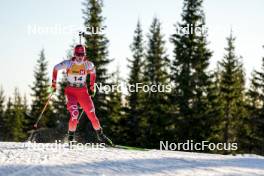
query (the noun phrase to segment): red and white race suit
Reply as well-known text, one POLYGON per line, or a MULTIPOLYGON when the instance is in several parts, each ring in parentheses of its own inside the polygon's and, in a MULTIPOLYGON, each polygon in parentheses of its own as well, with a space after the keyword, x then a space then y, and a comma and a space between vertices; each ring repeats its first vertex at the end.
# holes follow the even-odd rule
POLYGON ((65 89, 65 93, 67 100, 67 109, 71 115, 69 122, 69 131, 75 131, 78 123, 78 115, 79 117, 78 102, 80 106, 81 106, 91 122, 94 129, 97 130, 101 128, 100 123, 97 117, 96 117, 94 105, 92 100, 88 92, 86 84, 86 76, 90 73, 90 89, 94 92, 94 87, 96 75, 94 64, 86 59, 80 62, 75 61, 75 58, 71 58, 73 59, 63 61, 55 66, 53 70, 52 80, 56 82, 58 69, 59 70, 65 69, 67 74, 67 80, 68 84, 65 89))

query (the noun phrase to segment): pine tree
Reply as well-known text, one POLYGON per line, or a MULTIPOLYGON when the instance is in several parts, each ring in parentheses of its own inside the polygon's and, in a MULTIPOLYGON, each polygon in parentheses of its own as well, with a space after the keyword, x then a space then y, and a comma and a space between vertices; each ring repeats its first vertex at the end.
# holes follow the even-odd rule
POLYGON ((23 100, 17 88, 16 88, 14 92, 13 102, 12 103, 10 98, 8 101, 7 107, 6 114, 5 112, 6 119, 5 123, 8 130, 6 130, 7 133, 6 140, 11 141, 9 140, 16 141, 21 141, 25 139, 26 135, 27 134, 23 131, 25 122, 25 107, 23 103, 23 100))
MULTIPOLYGON (((242 130, 246 130, 243 123, 245 120, 246 115, 245 102, 244 103, 245 95, 245 77, 242 64, 237 56, 236 57, 234 43, 235 39, 231 33, 227 39, 228 45, 225 49, 226 53, 223 60, 219 62, 220 66, 220 93, 223 115, 221 118, 221 124, 219 125, 220 131, 220 141, 227 143, 232 142, 238 142, 241 146, 242 142, 240 139, 244 136, 242 134, 247 133, 242 130)), ((226 154, 229 151, 225 151, 226 154)))
MULTIPOLYGON (((141 145, 147 145, 147 147, 158 147, 157 145, 159 141, 164 139, 166 132, 166 128, 168 120, 168 97, 165 91, 153 92, 151 90, 143 94, 143 103, 144 112, 142 116, 141 127, 143 129, 145 129, 145 133, 141 141, 141 145)), ((150 30, 148 37, 148 44, 146 56, 146 62, 144 68, 144 75, 143 79, 145 84, 151 86, 153 85, 157 87, 167 85, 169 80, 168 69, 169 62, 168 58, 166 54, 165 46, 165 42, 161 33, 161 24, 157 18, 154 19, 151 25, 150 30)))
MULTIPOLYGON (((49 89, 50 85, 47 71, 48 63, 45 57, 44 50, 41 50, 39 59, 37 60, 37 64, 34 73, 34 77, 35 79, 31 88, 32 90, 32 100, 33 98, 31 109, 30 117, 28 120, 28 124, 29 130, 32 129, 33 124, 35 123, 49 97, 49 89)), ((43 126, 54 127, 55 125, 55 120, 52 116, 52 112, 50 104, 47 107, 46 111, 44 112, 43 117, 40 122, 40 125, 43 126)))
POLYGON ((264 56, 262 59, 262 66, 260 71, 254 70, 252 74, 252 76, 250 88, 247 93, 248 97, 248 101, 249 119, 251 127, 250 129, 251 131, 249 147, 251 147, 249 152, 256 152, 260 154, 264 154, 264 149, 263 145, 264 141, 264 117, 264 104, 263 106, 264 100, 264 56))
MULTIPOLYGON (((128 90, 128 96, 126 97, 128 106, 127 105, 126 112, 126 124, 124 128, 126 128, 125 137, 128 145, 139 145, 140 141, 140 136, 143 134, 140 134, 141 130, 139 126, 140 126, 140 115, 142 114, 143 110, 141 106, 140 100, 142 97, 142 90, 138 91, 128 90), (137 136, 137 138, 134 137, 137 136)), ((136 83, 142 83, 143 75, 143 70, 144 48, 143 44, 144 44, 142 31, 140 22, 138 21, 136 29, 134 33, 133 43, 130 47, 133 54, 133 55, 132 59, 129 59, 130 64, 129 69, 130 67, 130 72, 128 82, 131 85, 136 85, 136 83)))
MULTIPOLYGON (((110 76, 106 69, 108 65, 111 61, 108 57, 108 51, 107 49, 109 41, 103 33, 106 28, 103 24, 104 20, 102 13, 103 4, 102 0, 87 0, 83 3, 84 7, 83 11, 84 17, 84 24, 86 28, 86 32, 91 35, 85 35, 85 39, 86 53, 88 59, 93 62, 96 68, 96 82, 99 86, 100 84, 104 85, 110 85, 108 81, 109 81, 110 76)), ((110 99, 108 94, 105 91, 99 92, 97 88, 96 95, 93 99, 94 105, 96 110, 96 114, 100 121, 102 128, 107 127, 107 121, 108 123, 110 108, 109 110, 110 99)), ((78 127, 82 134, 83 138, 88 139, 91 141, 95 140, 95 135, 91 135, 94 130, 93 130, 92 126, 87 117, 83 117, 81 120, 79 127, 78 127)), ((87 79, 87 83, 89 87, 90 78, 88 74, 87 79)))
MULTIPOLYGON (((175 85, 172 97, 172 104, 176 106, 174 115, 176 113, 175 123, 178 124, 177 133, 182 138, 181 140, 191 139, 200 141, 208 138, 210 133, 210 124, 206 123, 211 121, 207 111, 210 105, 208 101, 207 96, 211 84, 210 80, 210 76, 207 70, 209 65, 209 60, 212 54, 207 47, 206 32, 199 31, 199 33, 195 30, 187 34, 178 31, 172 36, 171 40, 175 47, 174 50, 174 58, 172 66, 172 80, 175 85)), ((182 23, 178 23, 177 29, 181 28, 182 29, 187 28, 191 26, 193 29, 204 28, 205 26, 205 19, 202 7, 203 0, 185 0, 182 15, 182 23)))
POLYGON ((10 130, 12 127, 12 122, 14 115, 14 111, 13 104, 11 98, 12 97, 9 97, 7 103, 6 109, 4 113, 4 120, 5 128, 3 130, 4 137, 4 141, 11 141, 12 139, 12 131, 10 130))
POLYGON ((249 126, 248 133, 248 140, 246 141, 247 143, 245 147, 247 148, 247 153, 256 153, 259 147, 257 140, 257 136, 254 134, 256 121, 254 120, 258 118, 259 108, 260 106, 261 108, 259 96, 260 98, 260 93, 257 84, 256 71, 253 71, 250 80, 250 86, 246 93, 246 98, 245 102, 248 115, 246 119, 249 126))
POLYGON ((258 110, 261 106, 260 95, 261 97, 261 92, 260 88, 258 75, 256 70, 254 70, 251 75, 250 84, 249 90, 247 91, 248 105, 252 115, 257 115, 257 108, 258 110))
POLYGON ((23 99, 23 111, 26 113, 28 113, 29 110, 27 97, 26 94, 24 94, 23 99))
POLYGON ((124 116, 122 102, 122 98, 121 85, 121 81, 119 67, 118 67, 116 71, 112 75, 112 81, 114 84, 113 88, 109 94, 111 103, 108 108, 112 110, 109 112, 109 116, 110 118, 108 120, 106 129, 108 133, 107 134, 113 139, 115 139, 115 141, 113 142, 117 143, 124 142, 123 135, 124 129, 123 131, 124 121, 124 116))
POLYGON ((4 112, 4 100, 5 102, 4 91, 2 87, 0 89, 0 140, 3 140, 4 133, 3 133, 5 129, 5 125, 4 112))
POLYGON ((172 96, 172 104, 175 106, 174 111, 175 124, 177 124, 176 133, 183 140, 191 139, 199 141, 206 140, 209 136, 211 130, 207 128, 210 126, 207 113, 208 106, 210 106, 207 98, 208 90, 211 84, 210 80, 210 76, 207 70, 209 65, 209 60, 211 57, 212 53, 207 47, 206 32, 198 29, 201 29, 205 27, 205 16, 202 7, 203 0, 184 0, 184 4, 182 16, 182 22, 177 25, 175 34, 173 34, 171 40, 174 45, 174 59, 172 65, 172 80, 175 86, 172 96), (179 30, 187 28, 191 30, 187 33, 189 31, 179 30))
POLYGON ((28 128, 28 119, 30 119, 30 110, 28 104, 28 102, 26 94, 24 94, 22 102, 22 111, 24 116, 23 125, 23 133, 25 133, 25 135, 28 131, 27 132, 28 128))
POLYGON ((14 94, 14 104, 13 102, 14 118, 10 121, 13 122, 10 129, 12 132, 12 139, 15 141, 20 141, 25 139, 26 135, 24 132, 25 116, 25 111, 26 111, 24 103, 23 105, 23 100, 20 94, 18 89, 16 87, 14 94))
MULTIPOLYGON (((220 87, 220 74, 221 76, 219 65, 217 65, 216 71, 214 71, 211 75, 211 84, 208 90, 208 101, 210 102, 208 108, 207 114, 205 114, 209 117, 208 120, 210 120, 211 128, 211 133, 208 139, 211 142, 215 142, 215 143, 219 142, 219 138, 220 138, 219 134, 221 133, 221 128, 220 130, 219 126, 221 123, 221 117, 224 117, 223 106, 221 102, 220 87)), ((219 152, 217 151, 216 151, 214 152, 219 152)))
MULTIPOLYGON (((87 56, 89 60, 93 62, 96 68, 96 80, 97 84, 108 85, 109 75, 107 72, 107 65, 112 61, 108 57, 108 53, 107 49, 108 45, 108 40, 103 33, 96 34, 86 35, 85 39, 86 51, 87 56)), ((86 0, 86 3, 84 3, 85 9, 83 10, 85 22, 84 23, 85 27, 87 27, 87 32, 91 33, 94 28, 98 30, 107 28, 103 25, 104 17, 102 16, 102 12, 103 2, 100 0, 86 0)), ((97 94, 93 100, 96 108, 96 115, 100 118, 101 124, 104 128, 104 124, 107 123, 109 109, 108 108, 109 101, 109 97, 106 92, 99 92, 97 89, 97 94)), ((89 75, 87 78, 88 86, 89 84, 89 75)))

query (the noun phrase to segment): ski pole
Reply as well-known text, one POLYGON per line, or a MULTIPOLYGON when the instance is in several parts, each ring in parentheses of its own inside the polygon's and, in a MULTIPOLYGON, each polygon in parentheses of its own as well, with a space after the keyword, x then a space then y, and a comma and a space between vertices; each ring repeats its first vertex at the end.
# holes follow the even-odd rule
POLYGON ((84 113, 84 112, 83 108, 82 111, 78 118, 78 122, 79 122, 81 118, 83 113, 84 113))
POLYGON ((43 109, 42 110, 42 111, 37 120, 35 124, 34 123, 34 128, 37 128, 37 126, 42 117, 43 114, 46 109, 49 102, 54 92, 53 90, 51 93, 52 94, 50 94, 48 99, 43 109))
POLYGON ((82 110, 82 111, 78 118, 78 122, 76 128, 77 130, 79 122, 84 112, 84 110, 82 110))
MULTIPOLYGON (((79 122, 84 112, 83 108, 82 111, 78 118, 78 122, 79 122)), ((78 123, 76 128, 77 128, 79 123, 78 123)))
POLYGON ((79 32, 79 42, 81 45, 81 38, 82 32, 79 32))
POLYGON ((79 43, 82 44, 81 39, 83 36, 84 38, 84 32, 81 32, 80 30, 79 35, 79 43))
POLYGON ((84 111, 83 109, 79 117, 78 118, 78 123, 81 118, 84 111))

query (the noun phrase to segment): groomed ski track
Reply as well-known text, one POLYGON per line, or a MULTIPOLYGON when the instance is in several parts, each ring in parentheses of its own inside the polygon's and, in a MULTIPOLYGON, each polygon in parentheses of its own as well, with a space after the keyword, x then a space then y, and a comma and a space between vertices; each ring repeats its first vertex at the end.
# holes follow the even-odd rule
POLYGON ((237 156, 227 155, 206 154, 187 152, 168 151, 152 150, 144 151, 138 150, 129 150, 113 148, 97 149, 92 148, 76 149, 72 149, 66 148, 58 150, 59 149, 33 149, 26 146, 25 143, 12 143, 0 142, 0 176, 264 176, 264 157, 255 155, 235 155, 237 156))

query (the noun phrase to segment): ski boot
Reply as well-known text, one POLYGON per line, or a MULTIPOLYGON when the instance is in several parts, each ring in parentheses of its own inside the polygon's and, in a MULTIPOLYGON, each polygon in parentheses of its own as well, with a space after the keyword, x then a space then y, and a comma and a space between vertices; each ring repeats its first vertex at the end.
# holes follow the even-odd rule
POLYGON ((100 143, 104 143, 108 146, 112 146, 113 148, 114 145, 112 141, 104 134, 102 129, 98 129, 100 130, 96 130, 96 133, 97 139, 100 143))
POLYGON ((70 148, 72 145, 76 145, 77 141, 75 139, 75 132, 69 131, 68 134, 68 141, 70 148))

